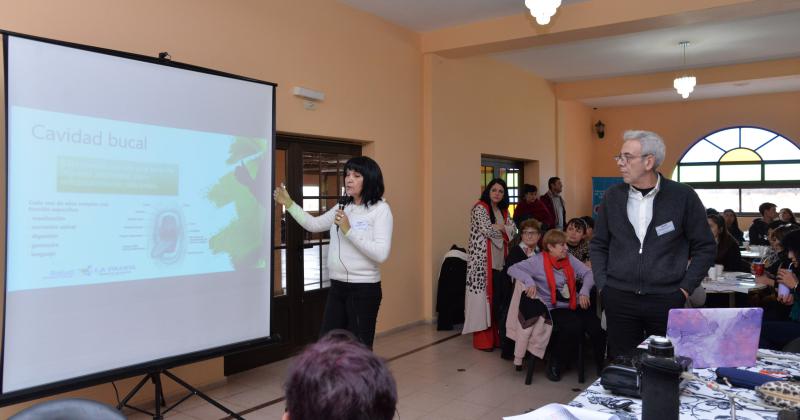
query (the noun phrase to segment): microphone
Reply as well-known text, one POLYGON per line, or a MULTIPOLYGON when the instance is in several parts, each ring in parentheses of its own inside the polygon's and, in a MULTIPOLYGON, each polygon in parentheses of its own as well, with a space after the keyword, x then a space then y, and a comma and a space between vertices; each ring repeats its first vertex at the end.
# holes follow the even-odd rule
MULTIPOLYGON (((348 196, 343 194, 339 199, 337 205, 338 203, 338 209, 343 211, 345 206, 348 199, 348 196)), ((339 225, 336 226, 337 230, 338 231, 339 231, 340 227, 339 225)))

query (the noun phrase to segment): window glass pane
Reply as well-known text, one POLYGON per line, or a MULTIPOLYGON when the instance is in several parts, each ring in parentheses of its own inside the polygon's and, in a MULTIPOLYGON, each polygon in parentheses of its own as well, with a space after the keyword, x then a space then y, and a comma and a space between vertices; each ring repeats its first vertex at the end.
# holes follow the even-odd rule
POLYGON ((742 212, 758 213, 758 208, 761 203, 768 202, 775 203, 779 209, 781 208, 800 209, 800 188, 766 188, 762 189, 742 189, 742 212))
POLYGON ((676 166, 674 169, 670 178, 671 179, 675 181, 678 181, 678 167, 676 164, 676 166))
POLYGON ((319 289, 320 287, 322 265, 328 261, 322 261, 320 257, 320 245, 314 245, 316 246, 304 247, 303 252, 303 282, 305 291, 319 289))
POLYGON ((705 140, 701 140, 694 145, 684 156, 680 161, 684 163, 717 162, 724 153, 722 150, 705 140))
POLYGON ((739 211, 739 189, 695 189, 705 208, 714 208, 721 212, 724 209, 730 208, 737 212, 739 211))
POLYGON ((509 188, 509 193, 508 191, 509 197, 509 199, 511 203, 517 203, 518 201, 518 189, 516 188, 509 188))
POLYGON ((508 178, 508 187, 510 188, 519 186, 518 185, 518 173, 509 171, 508 178))
POLYGON ((305 211, 315 213, 319 212, 319 202, 317 198, 319 195, 319 186, 309 186, 305 185, 302 187, 303 201, 302 207, 305 211), (311 198, 305 198, 307 197, 313 197, 311 198))
POLYGON ((765 180, 769 181, 776 180, 800 180, 800 164, 765 164, 765 180))
POLYGON ((274 272, 273 296, 281 296, 286 294, 286 249, 276 249, 274 252, 274 264, 273 268, 274 272))
POLYGON ((761 181, 761 164, 755 165, 720 165, 720 182, 739 181, 761 181))
POLYGON ((510 204, 508 209, 509 211, 509 217, 513 217, 514 215, 515 210, 517 206, 516 204, 510 204))
POLYGON ((759 162, 760 164, 761 159, 759 155, 755 152, 749 149, 741 148, 737 148, 727 152, 720 160, 720 162, 759 162))
POLYGON ((773 140, 756 151, 761 155, 763 160, 793 160, 800 159, 800 149, 787 139, 780 137, 773 140))
POLYGON ((739 140, 739 128, 732 128, 734 129, 729 129, 718 132, 706 137, 707 140, 713 143, 726 151, 729 150, 740 147, 739 140))
POLYGON ((321 179, 318 195, 325 196, 339 196, 341 193, 339 182, 340 178, 341 170, 343 166, 340 162, 340 155, 336 154, 332 154, 322 153, 320 156, 321 165, 320 170, 320 181, 321 179))
POLYGON ((680 182, 716 182, 716 165, 704 165, 700 166, 680 166, 680 182))
POLYGON ((741 147, 749 148, 754 150, 761 146, 766 142, 776 136, 776 134, 766 130, 755 128, 746 127, 741 129, 741 147))

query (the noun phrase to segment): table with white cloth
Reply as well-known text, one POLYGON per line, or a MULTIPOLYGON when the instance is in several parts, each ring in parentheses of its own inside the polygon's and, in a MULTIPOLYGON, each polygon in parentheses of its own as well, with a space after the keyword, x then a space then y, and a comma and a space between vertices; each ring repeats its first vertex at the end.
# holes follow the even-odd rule
POLYGON ((737 272, 723 272, 719 278, 715 279, 705 278, 701 284, 705 289, 707 294, 712 294, 716 293, 729 295, 729 307, 735 307, 735 293, 742 293, 747 294, 751 292, 765 288, 765 285, 755 283, 755 279, 753 275, 749 273, 737 272))
MULTIPOLYGON (((728 397, 707 387, 704 383, 696 381, 685 381, 680 396, 680 419, 730 419, 731 403, 728 397)), ((568 404, 572 406, 585 408, 605 413, 617 414, 621 420, 640 419, 642 411, 641 400, 623 396, 617 396, 601 387, 599 378, 568 404), (623 405, 629 401, 633 402, 624 410, 610 408, 623 405)), ((756 372, 764 370, 785 371, 792 375, 800 375, 800 355, 760 349, 756 366, 744 369, 756 372)), ((739 420, 776 420, 779 412, 770 409, 736 399, 736 415, 739 420)), ((761 401, 753 390, 723 386, 726 391, 754 400, 761 401)), ((694 374, 709 382, 717 379, 713 368, 693 369, 694 374)))

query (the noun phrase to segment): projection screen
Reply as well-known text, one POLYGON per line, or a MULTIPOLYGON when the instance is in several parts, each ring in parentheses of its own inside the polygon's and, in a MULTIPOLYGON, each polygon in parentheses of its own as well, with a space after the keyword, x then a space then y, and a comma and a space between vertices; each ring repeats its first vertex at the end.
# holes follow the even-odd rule
POLYGON ((5 36, 7 173, 7 215, 5 309, 2 360, 2 394, 21 392, 163 361, 260 340, 270 336, 271 268, 271 214, 270 195, 274 147, 274 84, 150 58, 25 37, 5 36))

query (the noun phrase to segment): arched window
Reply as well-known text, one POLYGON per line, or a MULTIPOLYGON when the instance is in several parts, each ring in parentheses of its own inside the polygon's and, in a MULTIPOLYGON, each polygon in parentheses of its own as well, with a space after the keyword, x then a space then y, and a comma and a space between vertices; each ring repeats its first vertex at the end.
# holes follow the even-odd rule
POLYGON ((681 157, 672 175, 672 179, 693 186, 706 207, 712 207, 720 211, 730 208, 739 213, 758 213, 758 206, 765 201, 775 203, 779 208, 788 207, 795 211, 800 210, 800 147, 794 142, 774 132, 756 127, 733 127, 714 132, 698 140, 681 157))

